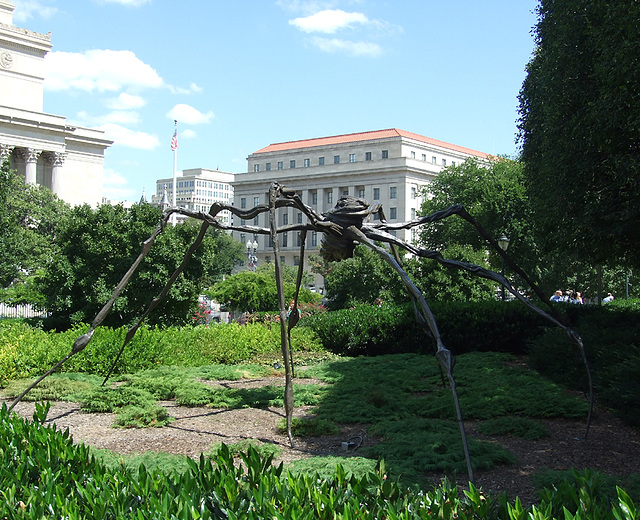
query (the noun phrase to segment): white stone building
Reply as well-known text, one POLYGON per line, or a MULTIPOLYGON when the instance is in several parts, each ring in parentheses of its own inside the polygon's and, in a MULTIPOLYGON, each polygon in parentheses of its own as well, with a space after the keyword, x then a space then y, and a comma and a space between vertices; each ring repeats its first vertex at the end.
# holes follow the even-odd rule
MULTIPOLYGON (((267 203, 269 186, 274 181, 296 190, 306 204, 321 214, 333 208, 340 197, 347 195, 363 198, 371 204, 381 203, 388 222, 401 222, 413 219, 421 206, 420 188, 428 184, 444 167, 461 163, 470 157, 489 158, 488 154, 397 129, 382 130, 272 144, 253 153, 248 158, 248 172, 234 176, 234 206, 244 209, 267 203)), ((281 261, 288 266, 299 265, 300 233, 283 233, 280 239, 281 261)), ((273 255, 268 236, 234 232, 234 237, 244 243, 255 240, 258 244, 258 264, 272 261, 273 255)), ((289 208, 280 208, 277 215, 279 226, 307 221, 300 211, 289 208)), ((309 255, 318 255, 321 239, 317 233, 308 233, 305 247, 305 267, 309 255)), ((269 217, 266 213, 244 223, 269 228, 269 217)), ((410 231, 398 231, 398 237, 410 242, 412 237, 404 234, 410 231)), ((323 281, 318 277, 315 289, 323 293, 323 281)))
MULTIPOLYGON (((194 211, 208 212, 211 205, 215 202, 222 202, 226 204, 233 204, 234 196, 233 182, 235 174, 218 170, 211 170, 203 168, 187 169, 176 173, 176 206, 194 211)), ((159 206, 166 205, 170 206, 173 199, 173 177, 156 180, 156 192, 151 196, 151 203, 159 206), (166 194, 165 202, 162 201, 166 194)), ((222 223, 229 224, 231 219, 228 210, 218 214, 218 218, 222 223)))
POLYGON ((104 151, 113 143, 104 138, 104 132, 98 130, 73 126, 67 123, 66 117, 43 113, 44 57, 52 47, 50 33, 45 35, 16 27, 12 24, 14 5, 6 0, 0 0, 0 162, 8 158, 12 168, 25 177, 25 182, 47 186, 62 199, 73 205, 86 203, 96 206, 102 201, 104 151))

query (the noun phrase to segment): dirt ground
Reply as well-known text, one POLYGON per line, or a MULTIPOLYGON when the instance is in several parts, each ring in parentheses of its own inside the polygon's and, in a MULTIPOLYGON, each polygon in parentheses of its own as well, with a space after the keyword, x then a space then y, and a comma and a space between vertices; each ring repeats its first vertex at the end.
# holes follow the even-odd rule
MULTIPOLYGON (((278 431, 277 424, 285 415, 281 408, 223 410, 208 408, 190 408, 179 406, 170 401, 160 401, 175 421, 161 428, 127 429, 113 428, 115 414, 83 413, 78 404, 65 402, 53 403, 47 420, 63 430, 68 428, 75 441, 125 454, 158 451, 198 457, 215 443, 222 442, 230 444, 249 439, 254 439, 279 446, 282 454, 275 461, 289 462, 308 457, 323 455, 349 456, 358 455, 357 451, 345 452, 341 444, 354 435, 363 435, 363 425, 344 427, 340 435, 296 440, 295 448, 291 447, 286 436, 278 431)), ((530 441, 512 437, 487 437, 476 432, 473 423, 467 423, 466 428, 471 435, 501 444, 516 456, 517 464, 475 472, 475 484, 484 490, 500 493, 505 492, 512 498, 519 496, 525 505, 536 502, 531 475, 541 469, 591 468, 605 472, 622 475, 640 472, 640 433, 604 411, 596 409, 586 440, 585 435, 586 420, 543 420, 551 433, 551 437, 537 441, 530 441)), ((243 387, 284 384, 281 377, 237 381, 217 382, 226 386, 243 387)), ((19 403, 14 411, 30 419, 34 410, 34 403, 19 403)), ((309 407, 297 407, 294 415, 300 417, 310 414, 309 407)), ((363 436, 363 446, 379 440, 363 436)), ((296 384, 318 382, 307 379, 295 379, 296 384)), ((435 482, 442 476, 433 475, 435 482)))

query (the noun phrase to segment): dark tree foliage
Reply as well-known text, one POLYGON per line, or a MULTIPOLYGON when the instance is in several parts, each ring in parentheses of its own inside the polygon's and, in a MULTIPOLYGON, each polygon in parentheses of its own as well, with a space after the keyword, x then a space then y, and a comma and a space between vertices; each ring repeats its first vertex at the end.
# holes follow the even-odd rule
POLYGON ((564 250, 567 255, 579 255, 596 263, 606 263, 613 258, 616 263, 637 266, 640 262, 640 176, 640 33, 640 3, 635 0, 540 0, 539 20, 535 29, 537 48, 527 68, 527 75, 519 96, 519 135, 526 176, 526 185, 535 209, 539 240, 545 251, 564 250))
MULTIPOLYGON (((60 251, 48 264, 43 276, 39 277, 38 284, 46 299, 46 309, 52 314, 52 321, 63 326, 79 322, 90 322, 109 299, 114 289, 140 252, 142 243, 150 236, 160 220, 160 210, 148 204, 138 204, 128 210, 121 206, 101 205, 96 210, 86 205, 75 207, 57 226, 55 241, 60 251)), ((151 251, 121 296, 116 300, 112 312, 105 321, 104 325, 121 325, 130 323, 142 314, 154 297, 160 293, 198 233, 200 223, 189 222, 175 227, 169 225, 157 238, 151 251)), ((169 292, 166 301, 147 319, 151 324, 186 324, 197 304, 197 298, 203 287, 233 268, 234 261, 241 258, 241 244, 234 243, 220 231, 210 230, 184 271, 169 292)))
POLYGON ((45 187, 33 185, 25 185, 24 178, 10 170, 9 164, 6 160, 0 167, 0 289, 12 285, 11 295, 15 296, 26 278, 43 265, 46 259, 52 256, 54 248, 53 240, 56 223, 69 211, 69 206, 45 187))

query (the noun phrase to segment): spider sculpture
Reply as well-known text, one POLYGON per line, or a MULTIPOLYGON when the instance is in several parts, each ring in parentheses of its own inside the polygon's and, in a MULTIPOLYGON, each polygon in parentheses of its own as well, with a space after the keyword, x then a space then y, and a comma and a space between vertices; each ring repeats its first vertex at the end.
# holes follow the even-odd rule
POLYGON ((401 248, 414 256, 432 259, 449 268, 462 269, 474 275, 492 280, 500 284, 527 307, 566 331, 571 341, 578 347, 587 368, 590 403, 585 438, 589 428, 593 404, 592 382, 581 337, 564 323, 562 316, 549 304, 549 312, 545 312, 515 290, 507 279, 500 274, 470 263, 445 259, 439 252, 423 249, 398 239, 390 232, 402 229, 409 229, 441 220, 455 214, 472 224, 491 247, 499 253, 510 268, 529 284, 540 300, 546 303, 547 299, 537 286, 510 258, 463 207, 459 205, 408 222, 392 224, 387 223, 380 205, 369 206, 365 200, 353 197, 342 197, 333 209, 321 215, 302 202, 295 190, 273 183, 269 189, 269 203, 245 210, 221 203, 214 203, 207 214, 174 207, 164 210, 160 223, 151 236, 143 243, 141 252, 115 289, 111 297, 94 319, 88 332, 77 338, 68 354, 17 397, 11 405, 10 410, 34 387, 71 357, 83 350, 90 341, 95 331, 110 311, 115 301, 152 247, 155 239, 164 229, 174 212, 203 221, 199 234, 187 251, 181 264, 172 275, 164 288, 139 319, 128 331, 120 351, 104 381, 106 383, 123 350, 147 317, 163 299, 203 239, 208 227, 224 230, 234 230, 271 236, 273 245, 280 317, 282 354, 285 372, 285 391, 284 398, 287 433, 293 448, 291 424, 294 402, 292 379, 293 367, 291 353, 290 332, 298 320, 297 303, 303 270, 304 246, 306 234, 309 230, 323 233, 320 254, 327 262, 350 258, 356 245, 362 244, 379 254, 399 275, 413 302, 417 322, 435 342, 437 359, 448 380, 453 395, 470 482, 474 480, 465 430, 453 375, 454 357, 444 345, 435 319, 424 297, 402 268, 396 248, 401 248), (284 296, 278 234, 298 230, 301 234, 301 246, 296 295, 288 320, 284 296), (270 228, 242 224, 237 226, 223 224, 217 218, 218 212, 226 210, 243 220, 249 220, 263 213, 269 213, 270 228), (308 223, 277 227, 276 210, 283 207, 295 207, 308 217, 308 223), (377 213, 380 218, 372 223, 367 217, 377 213), (387 244, 390 248, 381 247, 380 243, 387 244))

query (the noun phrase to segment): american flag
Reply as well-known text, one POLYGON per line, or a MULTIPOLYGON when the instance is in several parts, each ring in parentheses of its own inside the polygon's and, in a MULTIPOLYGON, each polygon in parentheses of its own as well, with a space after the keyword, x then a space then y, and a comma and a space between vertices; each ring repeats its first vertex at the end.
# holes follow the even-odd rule
POLYGON ((174 151, 178 148, 177 132, 177 128, 174 132, 171 142, 171 150, 174 151))

